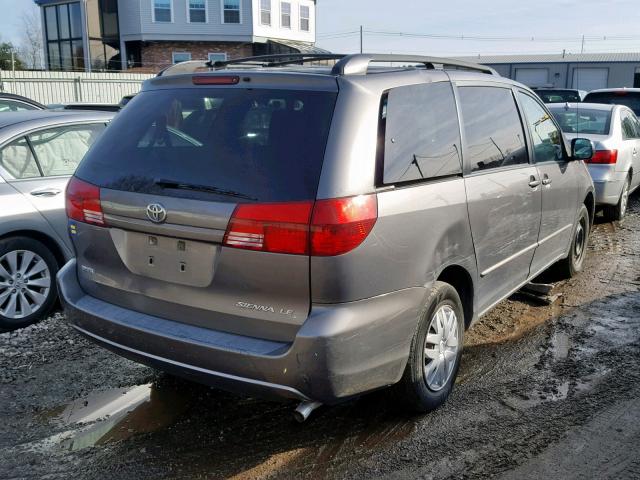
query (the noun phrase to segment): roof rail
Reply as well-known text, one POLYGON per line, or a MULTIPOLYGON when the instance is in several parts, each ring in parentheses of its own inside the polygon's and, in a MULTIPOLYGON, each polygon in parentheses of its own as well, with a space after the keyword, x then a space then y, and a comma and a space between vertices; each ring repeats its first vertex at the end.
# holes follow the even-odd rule
POLYGON ((412 56, 389 54, 354 54, 350 55, 338 54, 321 54, 287 53, 246 57, 216 62, 198 60, 182 62, 168 67, 158 73, 157 77, 164 76, 194 73, 198 71, 222 70, 234 65, 258 67, 273 67, 327 60, 338 60, 332 70, 332 75, 363 75, 367 73, 370 63, 375 62, 389 62, 422 64, 428 69, 435 69, 435 65, 452 66, 498 76, 497 72, 490 67, 470 62, 442 57, 412 56))
POLYGON ((183 62, 170 66, 159 72, 157 76, 165 76, 194 73, 199 70, 221 70, 233 65, 240 65, 260 67, 271 67, 325 60, 340 60, 346 56, 343 54, 317 54, 295 53, 289 53, 285 54, 277 54, 245 57, 222 61, 203 61, 196 60, 183 62))
POLYGON ((428 69, 435 69, 435 65, 453 66, 493 75, 499 75, 496 71, 490 67, 470 62, 448 58, 424 56, 413 56, 390 54, 354 54, 352 55, 347 55, 334 65, 332 72, 335 75, 363 75, 367 73, 370 63, 375 62, 387 62, 410 63, 422 64, 428 69))

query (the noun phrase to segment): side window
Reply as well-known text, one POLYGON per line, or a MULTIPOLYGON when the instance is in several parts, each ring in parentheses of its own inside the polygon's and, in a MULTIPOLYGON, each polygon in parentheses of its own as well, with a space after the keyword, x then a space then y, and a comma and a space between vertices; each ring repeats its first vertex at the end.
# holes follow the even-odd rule
POLYGON ((494 87, 474 87, 459 87, 460 108, 462 112, 466 143, 465 161, 473 172, 502 167, 528 163, 528 157, 523 129, 513 95, 510 89, 494 87))
POLYGON ((72 175, 85 154, 104 129, 105 124, 90 124, 59 127, 48 129, 29 135, 29 139, 36 155, 44 176, 72 175))
POLYGON ((23 179, 39 177, 41 176, 38 166, 26 139, 23 137, 4 146, 0 152, 0 165, 15 179, 23 179))
POLYGON ((0 102, 0 112, 21 111, 36 110, 37 108, 29 104, 21 102, 11 100, 7 99, 2 99, 0 102))
POLYGON ((621 122, 623 139, 628 140, 638 138, 638 133, 636 127, 637 123, 630 113, 626 111, 621 111, 621 122))
POLYGON ((535 163, 540 163, 548 161, 562 161, 564 157, 562 146, 562 134, 544 108, 534 99, 529 95, 519 92, 518 94, 523 108, 525 117, 532 137, 535 163))
POLYGON ((388 184, 440 177, 461 173, 459 122, 452 87, 447 81, 430 84, 421 84, 391 89, 381 110, 381 121, 385 123, 383 184, 388 184))

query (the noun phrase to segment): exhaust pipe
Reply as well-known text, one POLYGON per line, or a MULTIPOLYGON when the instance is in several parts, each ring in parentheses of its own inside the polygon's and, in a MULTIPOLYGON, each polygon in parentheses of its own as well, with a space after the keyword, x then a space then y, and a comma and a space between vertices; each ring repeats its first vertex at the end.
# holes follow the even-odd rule
POLYGON ((311 413, 316 409, 322 405, 320 402, 312 401, 302 401, 296 408, 293 414, 295 419, 298 423, 302 423, 307 420, 311 413))

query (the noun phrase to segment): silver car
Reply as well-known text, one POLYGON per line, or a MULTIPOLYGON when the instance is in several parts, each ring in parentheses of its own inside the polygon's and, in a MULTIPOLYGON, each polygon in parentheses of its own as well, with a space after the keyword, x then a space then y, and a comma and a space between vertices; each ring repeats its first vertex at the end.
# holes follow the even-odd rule
POLYGON ((302 420, 320 403, 333 403, 392 384, 408 408, 423 412, 440 406, 452 390, 461 357, 464 332, 476 319, 555 262, 567 276, 582 270, 595 205, 593 185, 582 159, 591 157, 591 141, 577 138, 570 147, 544 104, 529 88, 497 75, 490 68, 449 59, 376 55, 334 56, 334 68, 294 65, 319 57, 283 55, 215 63, 213 72, 168 73, 146 82, 141 93, 118 115, 81 164, 67 189, 69 228, 77 256, 62 268, 57 278, 68 321, 82 334, 122 355, 192 379, 239 392, 301 400, 297 417, 302 420), (379 68, 375 61, 413 66, 379 68), (460 70, 436 68, 443 64, 460 70))
POLYGON ((549 104, 548 107, 568 138, 583 137, 592 140, 595 146, 594 156, 587 163, 596 191, 596 204, 602 207, 606 218, 611 221, 623 219, 626 210, 629 196, 640 184, 640 122, 632 110, 626 106, 618 105, 579 103, 549 104))
POLYGON ((0 114, 0 329, 12 329, 25 326, 44 317, 55 303, 58 291, 54 279, 59 267, 73 256, 67 229, 64 194, 67 182, 88 149, 102 132, 113 115, 93 112, 75 113, 39 111, 35 110, 0 114))

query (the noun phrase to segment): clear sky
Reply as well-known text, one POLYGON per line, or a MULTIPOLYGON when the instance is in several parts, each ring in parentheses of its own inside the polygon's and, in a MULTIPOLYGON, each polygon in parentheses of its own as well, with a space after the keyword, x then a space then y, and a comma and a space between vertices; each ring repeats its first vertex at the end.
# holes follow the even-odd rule
POLYGON ((414 53, 444 55, 465 55, 515 53, 561 53, 564 48, 569 53, 580 53, 581 37, 585 35, 584 52, 640 51, 640 3, 636 0, 482 0, 318 0, 318 46, 337 52, 349 53, 359 50, 359 35, 330 36, 337 33, 357 31, 362 24, 366 31, 455 36, 484 37, 484 40, 464 39, 440 39, 367 33, 364 37, 364 50, 379 53, 414 53))
POLYGON ((37 7, 32 0, 0 0, 0 41, 12 41, 15 45, 19 43, 22 33, 23 17, 24 13, 32 11, 37 11, 37 7))
MULTIPOLYGON (((640 5, 637 0, 490 0, 486 1, 472 0, 318 0, 318 46, 337 52, 354 52, 359 50, 359 36, 356 32, 362 24, 367 32, 386 32, 382 33, 364 33, 364 51, 383 53, 414 53, 444 55, 466 55, 512 53, 561 53, 563 49, 571 53, 581 52, 581 35, 585 35, 584 52, 609 52, 640 51, 640 5), (425 37, 424 35, 456 36, 458 39, 425 37), (395 35, 400 33, 423 35, 419 36, 395 35)), ((23 12, 36 9, 32 0, 0 0, 0 40, 20 42, 23 12)))

